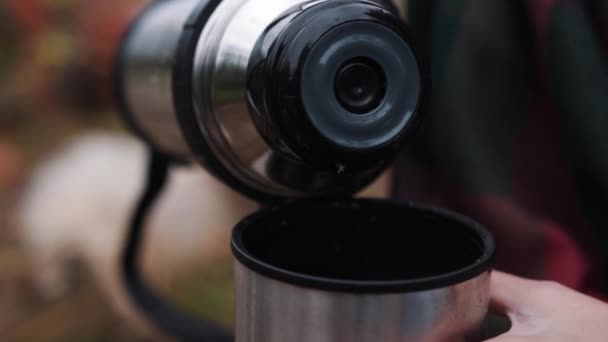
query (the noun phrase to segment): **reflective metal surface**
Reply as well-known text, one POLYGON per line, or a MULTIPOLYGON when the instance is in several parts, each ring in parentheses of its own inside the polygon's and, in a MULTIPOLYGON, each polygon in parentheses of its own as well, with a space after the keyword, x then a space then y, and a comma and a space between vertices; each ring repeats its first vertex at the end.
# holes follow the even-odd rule
MULTIPOLYGON (((120 79, 127 115, 146 140, 170 155, 183 159, 198 160, 220 178, 236 190, 258 200, 266 201, 313 196, 332 196, 356 192, 372 181, 389 163, 391 156, 378 153, 368 153, 369 158, 350 158, 354 160, 371 160, 370 164, 359 169, 352 167, 346 172, 342 162, 332 155, 330 162, 333 168, 320 167, 320 153, 311 149, 319 140, 298 138, 298 143, 290 145, 283 140, 271 141, 252 117, 251 101, 247 98, 251 80, 252 53, 257 44, 264 50, 272 45, 277 35, 287 26, 297 9, 309 9, 328 0, 222 0, 209 17, 197 21, 195 34, 191 35, 192 18, 201 14, 199 10, 205 2, 200 0, 155 1, 138 19, 124 42, 120 79), (183 70, 182 65, 192 66, 191 85, 183 86, 183 77, 190 77, 189 70, 175 78, 174 69, 183 70), (303 145, 313 151, 305 158, 295 152, 295 146, 303 145)), ((292 137, 297 134, 281 132, 276 135, 292 137)), ((325 101, 325 95, 313 97, 325 101)), ((303 130, 299 124, 297 133, 303 130)))
POLYGON ((450 211, 418 204, 365 199, 342 199, 338 200, 302 200, 262 210, 242 220, 233 230, 231 245, 235 259, 236 315, 236 342, 480 342, 484 335, 483 322, 488 311, 490 275, 495 248, 494 241, 489 232, 472 220, 450 211))
POLYGON ((178 0, 174 1, 160 1, 152 5, 145 11, 145 20, 137 20, 125 43, 123 61, 125 98, 131 115, 145 134, 153 139, 155 144, 167 151, 181 155, 190 155, 190 150, 182 134, 177 121, 173 102, 172 79, 173 66, 176 50, 184 24, 194 8, 198 4, 198 0, 178 0))
POLYGON ((254 272, 235 261, 236 289, 236 342, 243 342, 438 342, 481 341, 482 325, 488 309, 490 271, 468 281, 449 287, 426 291, 384 295, 329 292, 295 286, 274 280, 254 272))
POLYGON ((250 116, 247 100, 246 88, 247 68, 254 47, 264 30, 284 12, 292 6, 303 3, 301 0, 224 0, 218 7, 200 36, 194 62, 194 99, 198 114, 200 128, 217 156, 243 181, 263 191, 269 191, 278 195, 297 196, 302 195, 292 189, 270 180, 266 174, 266 164, 273 152, 259 134, 250 116))

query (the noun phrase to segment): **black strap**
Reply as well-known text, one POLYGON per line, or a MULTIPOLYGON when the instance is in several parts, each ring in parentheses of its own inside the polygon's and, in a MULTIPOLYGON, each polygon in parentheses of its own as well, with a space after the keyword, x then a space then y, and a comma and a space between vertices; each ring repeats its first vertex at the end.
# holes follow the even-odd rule
POLYGON ((151 208, 162 192, 167 180, 169 165, 169 158, 156 151, 151 151, 145 188, 134 213, 130 225, 122 262, 122 270, 127 291, 138 308, 148 319, 165 333, 182 341, 213 342, 233 342, 233 338, 228 332, 212 322, 199 319, 177 308, 165 300, 155 291, 147 285, 139 270, 137 262, 143 237, 146 219, 151 208))

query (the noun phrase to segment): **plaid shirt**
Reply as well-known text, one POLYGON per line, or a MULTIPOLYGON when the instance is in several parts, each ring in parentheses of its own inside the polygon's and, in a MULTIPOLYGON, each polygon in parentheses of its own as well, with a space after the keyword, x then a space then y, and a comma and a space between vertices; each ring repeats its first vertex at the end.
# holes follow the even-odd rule
POLYGON ((497 268, 531 277, 556 280, 576 289, 599 296, 608 293, 608 272, 604 272, 608 259, 608 118, 608 0, 409 0, 409 13, 413 27, 422 38, 422 48, 430 57, 433 83, 431 100, 422 127, 397 165, 395 196, 401 199, 424 201, 458 210, 478 220, 493 232, 497 240, 497 268))

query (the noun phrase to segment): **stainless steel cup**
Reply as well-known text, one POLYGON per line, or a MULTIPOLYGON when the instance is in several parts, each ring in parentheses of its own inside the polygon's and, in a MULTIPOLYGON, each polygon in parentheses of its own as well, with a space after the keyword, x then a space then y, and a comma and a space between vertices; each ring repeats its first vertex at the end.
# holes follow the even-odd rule
POLYGON ((448 211, 416 205, 373 200, 338 200, 334 201, 302 201, 262 211, 247 218, 237 225, 233 233, 232 248, 235 256, 236 288, 236 342, 329 342, 480 341, 483 321, 488 310, 490 269, 494 251, 494 243, 490 234, 473 221, 448 211))

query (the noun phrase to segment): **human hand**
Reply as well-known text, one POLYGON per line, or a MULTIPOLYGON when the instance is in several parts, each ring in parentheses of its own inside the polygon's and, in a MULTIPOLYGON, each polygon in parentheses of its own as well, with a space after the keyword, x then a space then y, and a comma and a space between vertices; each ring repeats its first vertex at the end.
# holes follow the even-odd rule
POLYGON ((495 271, 492 275, 491 286, 492 308, 495 312, 506 315, 510 320, 513 327, 506 333, 485 342, 568 342, 572 341, 599 342, 608 340, 608 304, 582 294, 556 283, 550 282, 529 280, 495 271))

